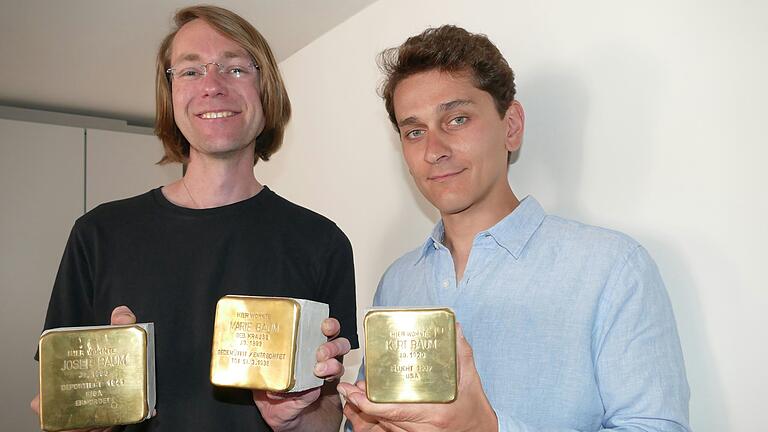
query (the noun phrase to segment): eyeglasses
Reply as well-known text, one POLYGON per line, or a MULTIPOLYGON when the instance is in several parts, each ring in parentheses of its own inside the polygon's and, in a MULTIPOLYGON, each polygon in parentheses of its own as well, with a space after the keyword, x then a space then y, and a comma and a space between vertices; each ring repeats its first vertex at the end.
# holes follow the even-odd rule
POLYGON ((184 63, 167 69, 166 73, 173 77, 174 80, 183 81, 196 81, 208 74, 208 65, 213 65, 217 67, 219 74, 226 79, 236 81, 244 81, 254 76, 256 70, 259 70, 259 66, 252 62, 243 62, 242 59, 234 59, 230 62, 221 63, 211 62, 204 64, 196 64, 184 63))

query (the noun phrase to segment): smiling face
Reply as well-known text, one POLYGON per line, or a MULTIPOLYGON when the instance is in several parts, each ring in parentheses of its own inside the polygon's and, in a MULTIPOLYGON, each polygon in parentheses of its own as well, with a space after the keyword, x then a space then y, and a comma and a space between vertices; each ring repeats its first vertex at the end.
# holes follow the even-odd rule
POLYGON ((506 204, 505 200, 512 194, 507 178, 507 152, 518 150, 521 142, 524 119, 522 108, 519 103, 513 102, 502 117, 497 110, 490 94, 475 87, 469 73, 449 74, 435 69, 413 75, 401 81, 395 89, 393 96, 395 117, 399 128, 404 158, 419 190, 441 213, 443 217, 464 213, 500 211, 506 204))
MULTIPOLYGON (((179 129, 190 144, 190 162, 203 155, 225 159, 235 154, 253 155, 254 138, 264 129, 265 119, 257 83, 258 73, 252 74, 253 78, 241 80, 226 79, 217 69, 215 65, 208 65, 208 73, 200 79, 193 81, 172 80, 172 95, 174 118, 179 129)), ((252 61, 250 55, 238 44, 219 33, 203 20, 196 19, 182 26, 174 38, 171 50, 171 65, 175 67, 180 64, 225 63, 234 59, 241 59, 246 63, 252 61)))

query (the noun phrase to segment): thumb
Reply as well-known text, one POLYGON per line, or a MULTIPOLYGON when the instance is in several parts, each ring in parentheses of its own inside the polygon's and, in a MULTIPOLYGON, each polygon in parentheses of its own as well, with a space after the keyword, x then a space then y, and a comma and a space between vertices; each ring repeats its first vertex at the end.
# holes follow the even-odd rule
POLYGON ((357 381, 354 385, 364 392, 366 391, 366 381, 364 380, 359 380, 361 381, 357 381))
POLYGON ((476 370, 473 355, 473 350, 469 343, 465 338, 460 324, 456 322, 456 336, 457 346, 456 350, 457 358, 457 367, 460 381, 462 377, 468 377, 476 374, 476 370))
POLYGON ((30 405, 31 408, 38 416, 40 412, 40 394, 38 393, 31 402, 30 405))
POLYGON ((114 309, 111 315, 110 324, 113 325, 128 325, 136 323, 136 317, 132 311, 125 305, 121 305, 114 309))
POLYGON ((469 358, 471 361, 473 358, 473 353, 472 348, 464 336, 463 331, 461 326, 457 321, 456 326, 457 354, 457 357, 462 358, 469 358))

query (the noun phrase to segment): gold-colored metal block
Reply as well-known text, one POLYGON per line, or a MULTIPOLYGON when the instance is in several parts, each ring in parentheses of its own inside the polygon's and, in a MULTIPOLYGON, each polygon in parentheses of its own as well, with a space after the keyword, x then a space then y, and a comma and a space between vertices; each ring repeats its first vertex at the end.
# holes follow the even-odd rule
POLYGON ((72 327, 48 330, 41 335, 39 342, 40 416, 41 430, 56 431, 137 423, 149 418, 154 407, 154 372, 153 327, 151 323, 123 326, 72 327))
POLYGON ((383 308, 373 308, 367 312, 364 319, 365 337, 365 372, 367 396, 371 401, 379 403, 448 403, 455 399, 457 391, 457 378, 455 316, 452 310, 448 308, 399 309, 383 308))
POLYGON ((313 375, 316 349, 326 340, 319 325, 328 315, 328 308, 326 304, 300 299, 273 297, 239 296, 230 295, 221 298, 217 305, 213 340, 210 379, 214 385, 284 392, 299 391, 322 385, 322 380, 313 375))

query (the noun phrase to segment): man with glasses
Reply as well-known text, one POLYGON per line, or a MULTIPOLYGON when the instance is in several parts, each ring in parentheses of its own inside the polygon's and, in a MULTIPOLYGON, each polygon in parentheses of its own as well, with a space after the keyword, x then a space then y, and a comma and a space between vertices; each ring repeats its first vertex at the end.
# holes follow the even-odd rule
MULTIPOLYGON (((300 430, 337 431, 341 422, 341 408, 334 382, 344 373, 340 358, 357 344, 352 254, 349 240, 332 221, 287 201, 256 180, 253 168, 258 159, 266 161, 280 146, 290 114, 290 104, 275 61, 266 41, 250 24, 232 12, 217 7, 197 6, 179 10, 175 16, 176 29, 163 40, 157 58, 157 94, 156 133, 166 149, 161 163, 176 162, 188 164, 182 179, 136 197, 101 205, 75 222, 52 293, 44 328, 113 323, 154 322, 156 334, 157 416, 143 423, 125 427, 129 431, 231 430, 236 431, 300 430), (328 303, 332 318, 322 322, 322 332, 332 340, 318 347, 314 373, 328 381, 321 387, 294 395, 214 387, 208 380, 216 300, 227 294, 255 295, 303 298, 328 303)), ((37 397, 31 404, 38 411, 37 397)))

